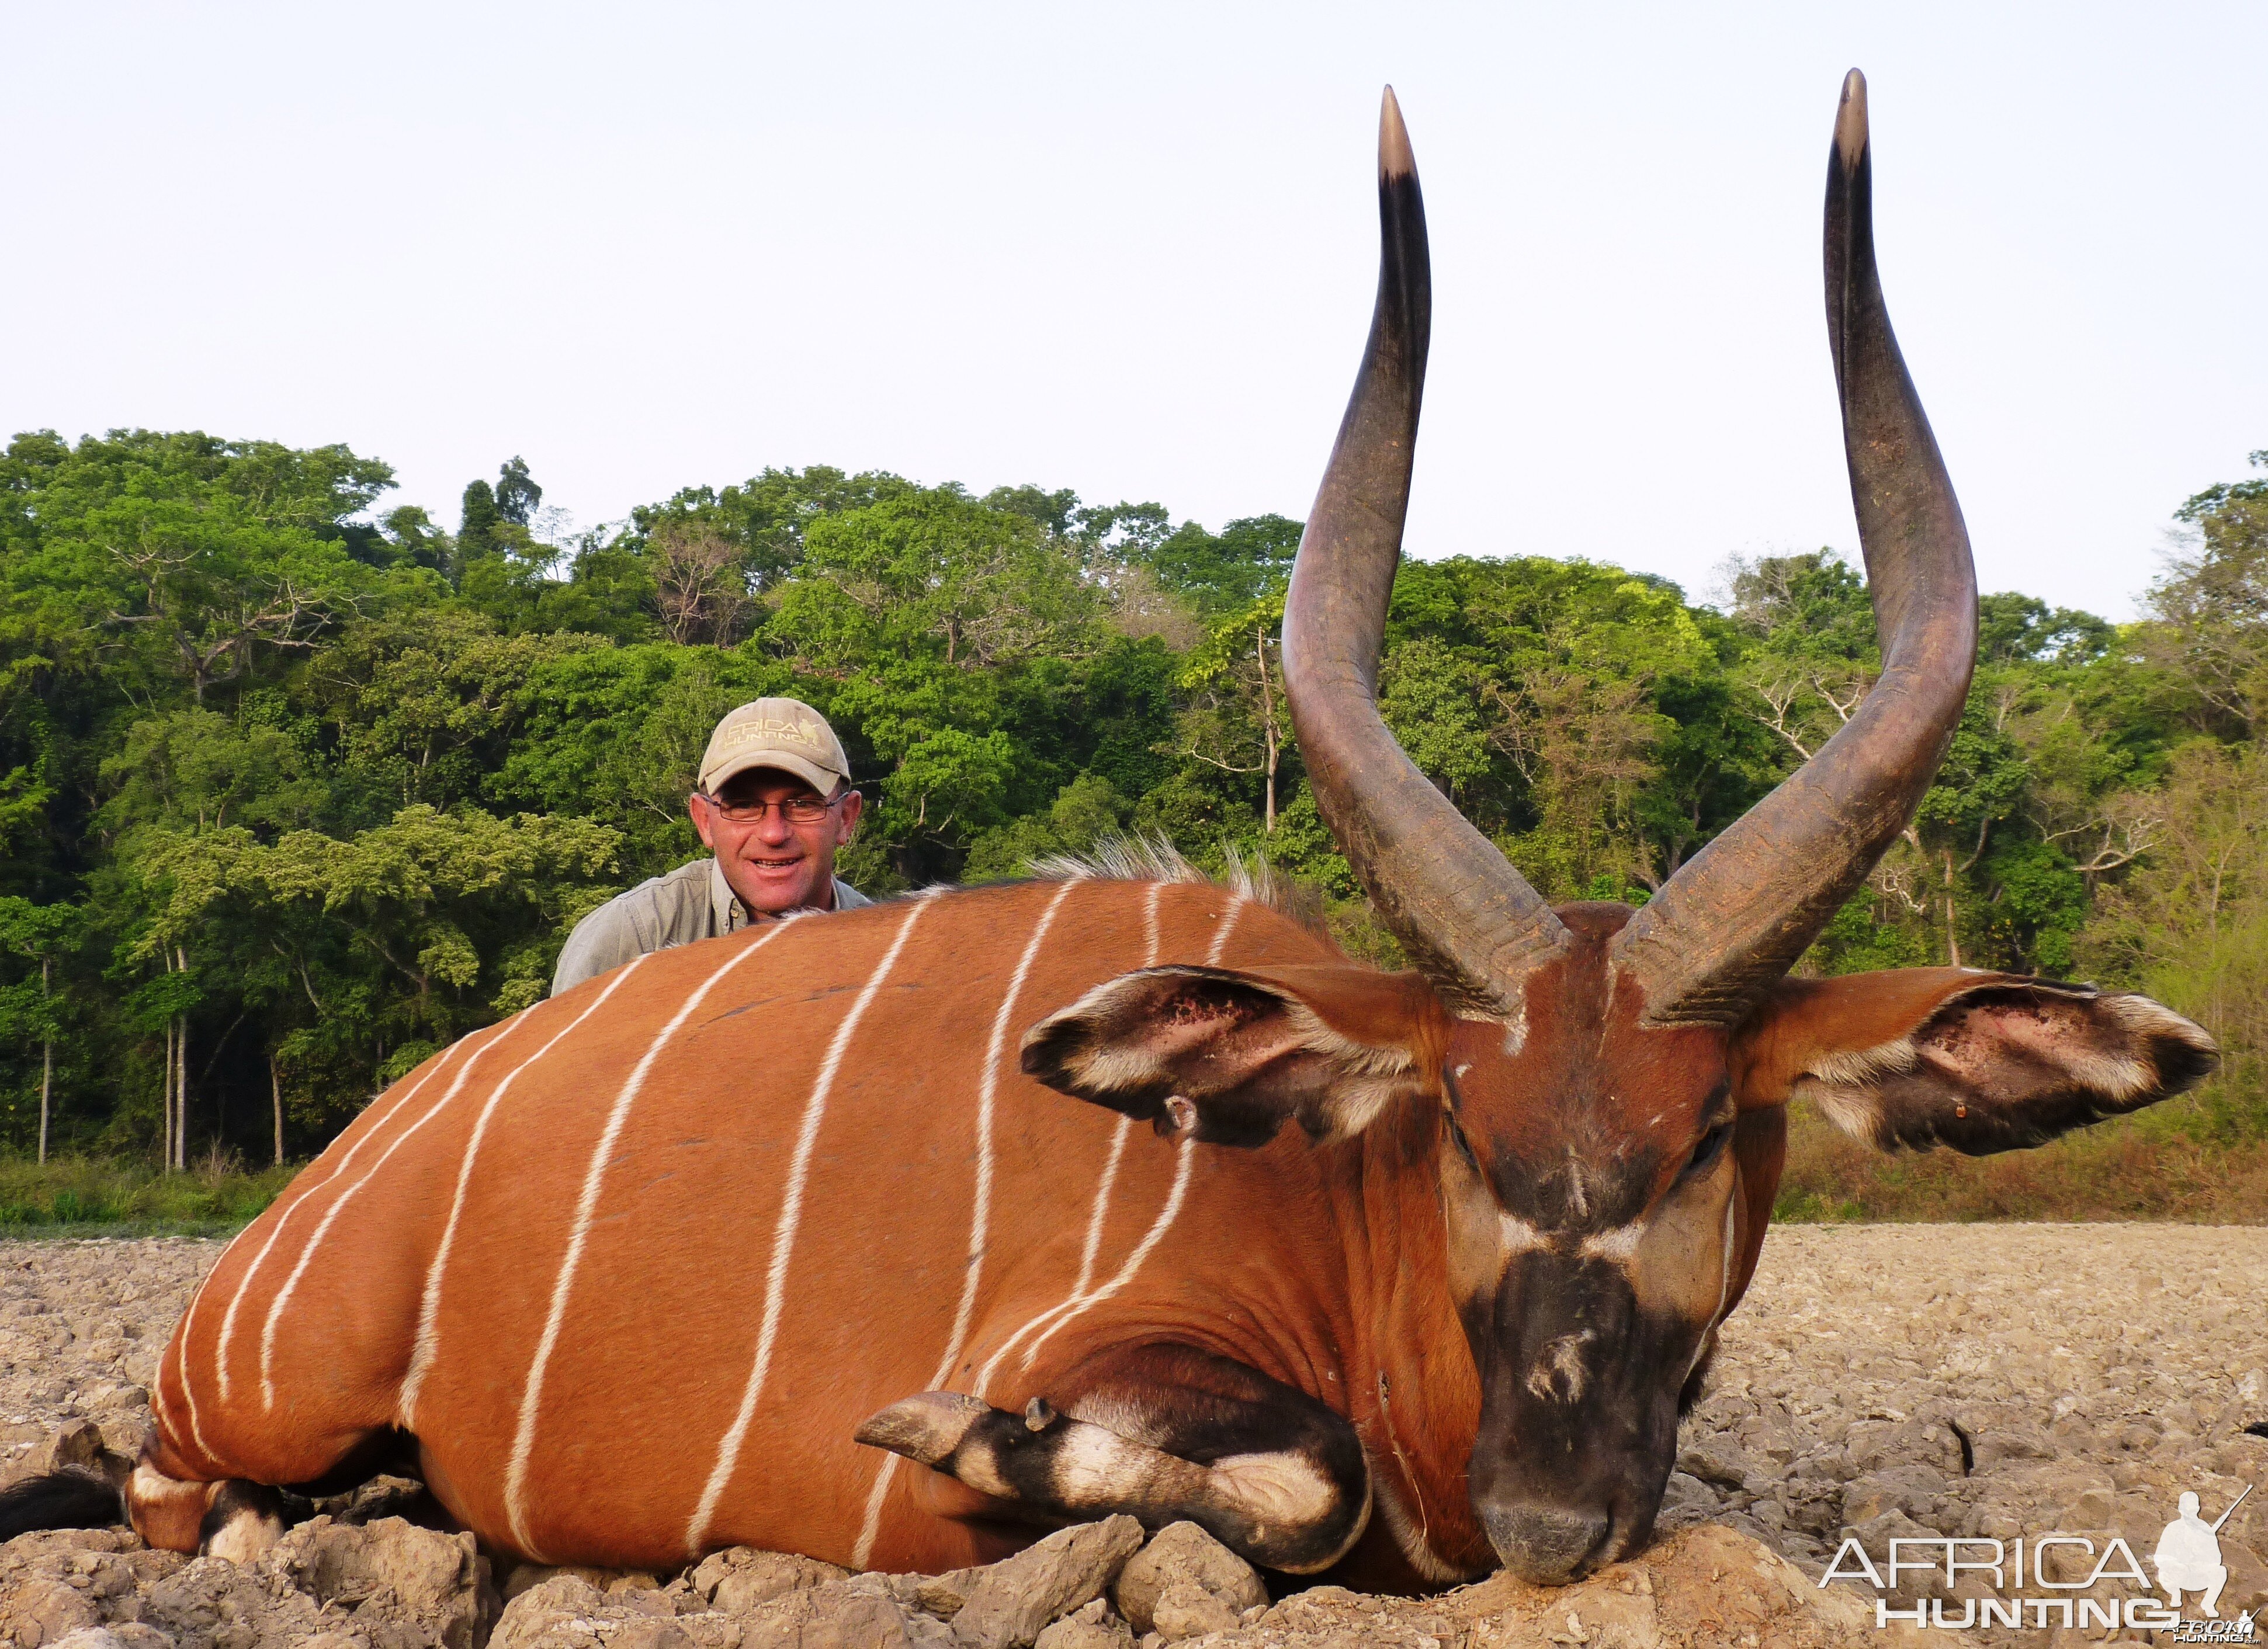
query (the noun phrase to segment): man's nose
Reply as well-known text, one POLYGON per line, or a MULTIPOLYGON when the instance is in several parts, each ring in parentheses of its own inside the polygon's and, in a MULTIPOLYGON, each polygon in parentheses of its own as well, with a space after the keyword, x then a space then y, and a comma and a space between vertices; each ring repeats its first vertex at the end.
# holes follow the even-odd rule
POLYGON ((794 836, 793 829, 786 817, 784 806, 776 806, 768 808, 755 826, 755 836, 767 845, 784 845, 794 836))

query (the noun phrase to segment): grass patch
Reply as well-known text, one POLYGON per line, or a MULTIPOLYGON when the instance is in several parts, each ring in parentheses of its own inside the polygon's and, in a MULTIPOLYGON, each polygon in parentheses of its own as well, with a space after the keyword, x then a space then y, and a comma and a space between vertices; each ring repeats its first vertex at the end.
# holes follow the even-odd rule
POLYGON ((298 1171, 295 1165, 247 1172, 234 1158, 208 1158, 184 1173, 164 1174, 144 1160, 92 1158, 53 1158, 43 1166, 24 1158, 0 1157, 0 1240, 169 1235, 217 1236, 232 1233, 262 1211, 298 1171))
POLYGON ((1845 1221, 2102 1221, 2161 1220, 2214 1224, 2268 1223, 2268 1149, 2239 1108, 2210 1091, 2081 1130, 2040 1148, 1974 1159, 1945 1150, 1883 1154, 1847 1137, 1806 1104, 1791 1108, 1787 1157, 1773 1213, 1776 1219, 1804 1223, 1845 1221))

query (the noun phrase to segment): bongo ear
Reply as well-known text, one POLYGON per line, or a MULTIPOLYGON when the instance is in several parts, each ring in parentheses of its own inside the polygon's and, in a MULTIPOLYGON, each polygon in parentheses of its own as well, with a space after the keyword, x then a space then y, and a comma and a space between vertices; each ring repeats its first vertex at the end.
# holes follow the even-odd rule
POLYGON ((1844 1130, 1883 1150, 1943 1145, 1971 1155, 2042 1145, 2073 1129, 2140 1108, 2192 1087, 2217 1067, 2219 1050, 2204 1029, 2147 997, 2031 977, 1929 968, 1782 983, 1734 1039, 1735 1087, 1745 1108, 1810 1097, 1844 1130))
POLYGON ((1440 1013, 1418 976, 1344 967, 1288 968, 1262 973, 1176 965, 1149 968, 1107 982, 1033 1027, 1023 1039, 1022 1070, 1051 1088, 1154 1123, 1162 1134, 1192 1127, 1199 1141, 1244 1146, 1264 1145, 1290 1119, 1317 1141, 1360 1132, 1397 1100, 1431 1090, 1440 1061, 1425 1054, 1440 1013))

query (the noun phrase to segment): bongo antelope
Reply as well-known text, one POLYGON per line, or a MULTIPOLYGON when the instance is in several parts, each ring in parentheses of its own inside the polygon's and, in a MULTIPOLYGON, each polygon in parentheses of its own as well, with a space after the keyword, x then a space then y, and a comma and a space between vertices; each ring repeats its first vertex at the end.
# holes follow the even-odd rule
MULTIPOLYGON (((1435 1586, 1504 1565, 1536 1581, 1568 1581, 1646 1539, 1673 1461, 1676 1423, 1756 1264, 1795 1095, 1876 1145, 1992 1152, 2031 1145, 2192 1086, 2216 1059, 2201 1029, 2142 997, 1957 968, 1816 980, 1784 975, 1912 814, 1960 714, 1975 654, 1974 575, 1959 511, 1885 316, 1871 243, 1865 86, 1845 82, 1829 166, 1825 233, 1829 329, 1885 667, 1858 713, 1820 755, 1680 871, 1648 905, 1548 905, 1399 751, 1375 711, 1375 667, 1404 512, 1429 328, 1428 254, 1414 161, 1390 92, 1381 118, 1382 276, 1366 356, 1295 568, 1284 634, 1288 691, 1318 805, 1416 969, 1387 975, 1350 961, 1259 877, 1218 885, 1132 852, 1012 886, 925 893, 818 922, 792 919, 641 959, 461 1041, 390 1088, 220 1257, 179 1324, 151 1388, 156 1430, 122 1498, 154 1545, 246 1555, 278 1528, 282 1487, 336 1483, 397 1461, 493 1549, 546 1562, 666 1566, 739 1542, 873 1567, 937 1571, 1000 1557, 1050 1524, 1128 1512, 1152 1526, 1192 1518, 1258 1564, 1378 1588, 1435 1586)), ((43 1480, 7 1497, 4 1533, 85 1512, 87 1483, 43 1480)))

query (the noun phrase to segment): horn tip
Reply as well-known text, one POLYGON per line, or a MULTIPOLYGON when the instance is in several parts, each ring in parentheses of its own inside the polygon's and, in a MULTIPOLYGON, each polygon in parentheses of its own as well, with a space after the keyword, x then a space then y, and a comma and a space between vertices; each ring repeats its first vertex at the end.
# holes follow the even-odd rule
POLYGON ((1867 149, 1869 133, 1867 83, 1863 73, 1854 67, 1848 72, 1843 84, 1836 125, 1835 142, 1839 159, 1846 172, 1855 169, 1867 149))
POLYGON ((1380 173, 1382 180, 1412 176, 1416 171, 1414 155, 1395 92, 1389 84, 1384 90, 1381 106, 1379 152, 1380 173))

